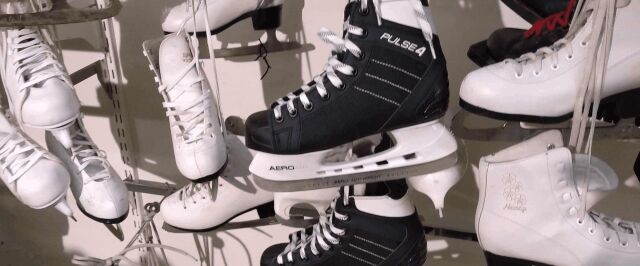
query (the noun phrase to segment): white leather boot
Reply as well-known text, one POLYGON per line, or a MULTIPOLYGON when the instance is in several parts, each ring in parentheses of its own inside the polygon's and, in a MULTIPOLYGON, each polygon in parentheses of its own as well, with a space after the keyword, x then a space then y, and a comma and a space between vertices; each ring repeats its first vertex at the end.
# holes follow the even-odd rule
POLYGON ((12 125, 3 114, 0 114, 0 177, 8 189, 25 205, 34 209, 41 209, 53 206, 67 216, 72 216, 72 212, 67 203, 66 196, 70 181, 69 174, 60 161, 47 151, 43 149, 22 132, 12 125))
POLYGON ((222 170, 227 160, 227 151, 218 115, 217 105, 206 77, 197 56, 197 41, 194 37, 192 44, 186 34, 168 35, 160 45, 159 54, 160 92, 164 100, 164 105, 169 120, 173 146, 177 167, 184 176, 195 182, 205 182, 217 177, 222 170))
MULTIPOLYGON (((562 138, 559 131, 548 131, 532 139, 481 159, 479 167, 479 178, 480 196, 476 214, 476 230, 480 244, 487 253, 489 265, 503 265, 508 262, 526 265, 598 266, 602 265, 617 266, 636 265, 640 260, 640 224, 606 216, 592 211, 584 210, 582 199, 579 195, 577 182, 584 178, 574 168, 574 161, 586 161, 588 157, 573 156, 569 149, 563 147, 562 138)), ((592 163, 593 173, 615 174, 609 169, 601 169, 600 163, 592 163)))
POLYGON ((259 30, 278 28, 280 24, 282 5, 285 0, 245 0, 241 1, 229 0, 185 0, 185 2, 170 9, 162 24, 162 29, 167 33, 178 32, 183 26, 185 31, 202 33, 209 29, 213 35, 221 32, 238 22, 250 17, 252 18, 254 29, 259 30), (195 27, 193 19, 195 11, 195 27), (208 27, 204 24, 208 21, 208 27))
POLYGON ((64 65, 60 63, 49 42, 44 36, 42 30, 30 27, 26 28, 5 30, 1 32, 1 55, 0 71, 10 107, 19 124, 51 131, 69 148, 70 141, 66 128, 80 115, 80 104, 64 65))
MULTIPOLYGON (((596 38, 598 34, 591 31, 594 24, 602 21, 596 19, 595 5, 601 9, 610 0, 584 0, 586 10, 576 17, 575 34, 569 34, 550 47, 543 48, 534 53, 525 54, 521 58, 513 60, 509 59, 474 71, 467 75, 461 86, 460 93, 460 103, 463 108, 474 113, 503 120, 539 123, 559 123, 571 119, 575 103, 580 100, 580 90, 586 87, 583 82, 589 78, 597 79, 597 69, 591 74, 586 74, 591 67, 594 54, 601 54, 593 48, 600 41, 596 38)), ((628 33, 640 27, 640 1, 618 0, 616 11, 608 64, 605 60, 606 74, 602 90, 599 114, 609 120, 632 117, 640 117, 640 110, 635 103, 640 99, 640 76, 637 71, 640 67, 640 35, 628 33), (631 96, 636 100, 628 101, 631 96)))
POLYGON ((49 150, 63 161, 64 165, 71 174, 71 189, 80 210, 88 217, 99 222, 109 224, 116 224, 125 220, 129 210, 129 200, 128 191, 124 183, 107 160, 105 152, 99 149, 89 136, 82 122, 79 118, 70 128, 72 140, 72 148, 66 149, 49 131, 44 135, 49 150))

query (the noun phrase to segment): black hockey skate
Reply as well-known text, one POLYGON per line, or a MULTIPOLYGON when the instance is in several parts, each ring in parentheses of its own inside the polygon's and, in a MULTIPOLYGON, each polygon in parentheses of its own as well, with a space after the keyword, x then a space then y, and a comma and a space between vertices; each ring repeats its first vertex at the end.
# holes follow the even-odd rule
POLYGON ((518 29, 514 28, 502 28, 495 31, 490 35, 488 39, 477 43, 470 47, 467 54, 470 59, 480 67, 502 61, 508 58, 512 59, 517 58, 526 53, 533 52, 542 47, 549 46, 566 35, 575 8, 576 0, 570 0, 564 11, 559 12, 537 21, 532 26, 529 30, 518 29))
POLYGON ((390 265, 423 265, 426 259, 426 242, 423 228, 407 192, 407 184, 403 181, 393 181, 382 184, 374 184, 380 187, 372 192, 368 184, 366 196, 353 196, 349 187, 344 188, 339 198, 334 201, 328 217, 322 217, 320 223, 290 236, 291 243, 276 244, 264 251, 261 260, 261 266, 292 265, 330 265, 334 266, 347 265, 353 266, 390 265))
POLYGON ((445 169, 455 164, 457 146, 449 131, 438 120, 446 113, 449 95, 446 63, 437 37, 432 31, 426 9, 418 0, 408 0, 407 10, 395 10, 395 12, 406 12, 414 26, 408 26, 386 19, 382 15, 387 7, 384 3, 379 4, 382 12, 377 14, 375 1, 351 1, 346 8, 345 32, 343 39, 327 29, 321 30, 320 37, 334 46, 334 54, 329 60, 324 72, 307 85, 272 104, 271 109, 250 115, 246 123, 246 146, 258 152, 250 167, 260 187, 274 191, 298 191, 396 179, 428 173, 445 169), (388 150, 347 162, 328 161, 333 149, 365 137, 388 131, 394 141, 394 146, 388 150), (417 16, 420 11, 424 17, 417 16))
POLYGON ((570 0, 502 0, 503 3, 511 9, 528 22, 533 23, 552 14, 562 11, 567 5, 570 0))

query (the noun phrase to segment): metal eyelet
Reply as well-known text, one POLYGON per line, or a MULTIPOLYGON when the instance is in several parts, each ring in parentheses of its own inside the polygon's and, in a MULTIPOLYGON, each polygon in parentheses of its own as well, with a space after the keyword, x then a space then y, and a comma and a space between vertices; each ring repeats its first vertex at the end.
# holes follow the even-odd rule
POLYGON ((346 89, 346 85, 347 84, 343 83, 341 85, 337 87, 338 90, 342 90, 346 89))
POLYGON ((606 243, 610 243, 611 242, 611 238, 609 237, 605 237, 604 240, 606 243))
POLYGON ((303 106, 306 111, 310 111, 313 110, 314 106, 313 103, 309 103, 309 105, 305 105, 303 106))
POLYGON ((292 118, 296 117, 298 113, 296 109, 294 109, 293 112, 289 112, 289 116, 292 118))
POLYGON ((558 70, 559 68, 559 66, 557 65, 552 65, 551 69, 554 70, 558 70))
POLYGON ((574 58, 575 57, 571 54, 572 55, 567 55, 566 59, 567 58, 569 60, 573 60, 574 58))
POLYGON ((577 219, 577 224, 580 225, 584 225, 584 220, 580 219, 577 219))
POLYGON ((354 69, 352 74, 350 75, 353 76, 357 76, 359 73, 357 69, 354 69))
POLYGON ((369 8, 367 8, 363 10, 361 8, 359 13, 363 16, 365 16, 369 15, 370 11, 369 8))
POLYGON ((582 41, 580 44, 581 47, 587 47, 589 43, 587 42, 582 41))
POLYGON ((541 74, 542 73, 538 71, 534 71, 533 74, 534 76, 539 77, 541 74))
POLYGON ((357 61, 363 61, 365 58, 365 53, 363 52, 362 51, 359 57, 355 57, 359 60, 357 61))
POLYGON ((516 78, 521 79, 522 79, 524 75, 522 74, 524 73, 516 73, 515 76, 516 78))
POLYGON ((628 242, 623 243, 619 244, 623 247, 627 247, 628 246, 628 242))
POLYGON ((588 231, 589 233, 593 235, 594 233, 595 235, 595 230, 593 228, 589 228, 588 231))
POLYGON ((284 119, 284 117, 282 116, 278 117, 280 118, 276 117, 275 116, 275 121, 278 123, 282 123, 284 119))
POLYGON ((330 95, 328 92, 325 96, 321 96, 321 99, 325 101, 329 100, 330 99, 330 95))

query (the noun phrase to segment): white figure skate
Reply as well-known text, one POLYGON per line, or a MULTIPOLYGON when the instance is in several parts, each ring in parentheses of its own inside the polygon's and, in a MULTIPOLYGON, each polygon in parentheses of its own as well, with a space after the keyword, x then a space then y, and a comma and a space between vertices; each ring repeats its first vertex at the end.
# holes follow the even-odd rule
POLYGON ((282 7, 284 0, 246 0, 242 1, 226 0, 185 0, 183 3, 170 9, 162 24, 162 28, 165 33, 174 33, 180 31, 184 26, 184 30, 188 32, 196 32, 203 35, 208 28, 213 35, 217 34, 232 26, 238 22, 251 17, 253 22, 253 27, 257 30, 274 29, 280 26, 282 7), (196 23, 192 22, 195 16, 196 23), (204 24, 208 22, 208 27, 204 24))
POLYGON ((0 65, 3 83, 12 113, 20 125, 49 130, 64 146, 69 148, 71 144, 70 135, 68 128, 80 113, 80 103, 76 95, 65 67, 59 62, 56 54, 52 49, 50 41, 45 40, 46 32, 37 28, 23 28, 19 29, 6 29, 1 32, 2 40, 0 56, 2 56, 2 61, 0 65))
POLYGON ((70 181, 69 174, 60 161, 51 154, 39 146, 22 132, 11 124, 4 115, 0 115, 0 164, 1 172, 0 177, 12 194, 25 205, 34 209, 41 209, 53 206, 59 211, 68 216, 72 217, 72 212, 67 203, 66 196, 70 181))
POLYGON ((143 42, 144 55, 149 59, 151 69, 156 76, 156 80, 159 84, 159 90, 164 100, 163 105, 166 109, 169 120, 175 157, 178 168, 183 175, 194 182, 205 182, 217 177, 224 168, 227 160, 227 150, 224 142, 218 108, 210 87, 199 60, 197 39, 188 37, 185 33, 167 35, 161 42, 157 40, 143 42))
MULTIPOLYGON (((579 180, 584 179, 583 172, 576 171, 575 161, 581 161, 586 165, 587 157, 580 158, 572 155, 569 149, 562 147, 563 143, 559 131, 549 131, 530 140, 481 159, 479 174, 480 197, 476 214, 476 230, 480 244, 486 252, 489 265, 539 265, 594 266, 605 265, 618 266, 635 265, 640 259, 640 224, 606 216, 586 209, 582 215, 583 204, 581 200, 584 196, 578 187, 579 180)), ((601 161, 592 162, 590 176, 603 174, 615 175, 612 170, 601 161)))
MULTIPOLYGON (((632 120, 640 117, 640 76, 636 74, 640 64, 640 35, 628 34, 628 29, 640 28, 640 2, 625 0, 585 0, 580 2, 568 34, 553 45, 525 55, 515 60, 508 60, 479 69, 467 75, 460 89, 460 105, 467 111, 501 120, 523 122, 519 124, 510 122, 501 127, 473 130, 464 125, 465 113, 455 118, 453 128, 457 136, 468 139, 489 140, 521 140, 549 128, 574 128, 571 122, 584 125, 594 122, 599 127, 594 136, 601 138, 636 139, 640 138, 637 121, 632 120), (520 133, 532 129, 537 132, 520 133), (591 120, 587 117, 589 113, 593 113, 591 120), (573 120, 566 123, 573 116, 573 120)), ((577 129, 571 139, 577 135, 577 129)))
POLYGON ((118 224, 126 219, 129 209, 129 193, 124 183, 106 159, 106 154, 96 146, 88 134, 80 117, 70 128, 72 139, 72 147, 67 149, 47 131, 45 138, 49 150, 63 161, 64 165, 71 174, 71 190, 80 210, 87 216, 96 221, 107 224, 118 224))
POLYGON ((253 156, 237 136, 228 135, 227 142, 230 149, 229 155, 230 159, 229 163, 222 175, 217 179, 204 183, 196 183, 188 185, 166 198, 161 205, 161 214, 166 224, 183 231, 196 232, 202 232, 214 230, 226 224, 231 220, 240 215, 253 210, 257 210, 260 218, 265 218, 273 215, 273 207, 271 203, 274 198, 273 193, 264 190, 254 184, 253 178, 247 170, 253 156))

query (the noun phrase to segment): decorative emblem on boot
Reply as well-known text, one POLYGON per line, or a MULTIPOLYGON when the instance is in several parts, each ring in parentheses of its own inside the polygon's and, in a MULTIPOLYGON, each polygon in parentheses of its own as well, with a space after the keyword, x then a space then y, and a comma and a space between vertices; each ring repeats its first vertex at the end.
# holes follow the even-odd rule
POLYGON ((406 40, 402 40, 402 39, 398 37, 394 37, 394 36, 388 33, 383 33, 383 35, 381 35, 380 40, 387 40, 388 42, 389 43, 401 48, 417 54, 421 57, 422 57, 425 52, 427 51, 427 47, 419 47, 419 45, 406 40))
POLYGON ((505 202, 503 209, 506 210, 518 211, 522 213, 525 213, 527 209, 527 198, 524 189, 522 185, 514 174, 508 173, 501 179, 504 185, 503 195, 505 202))

